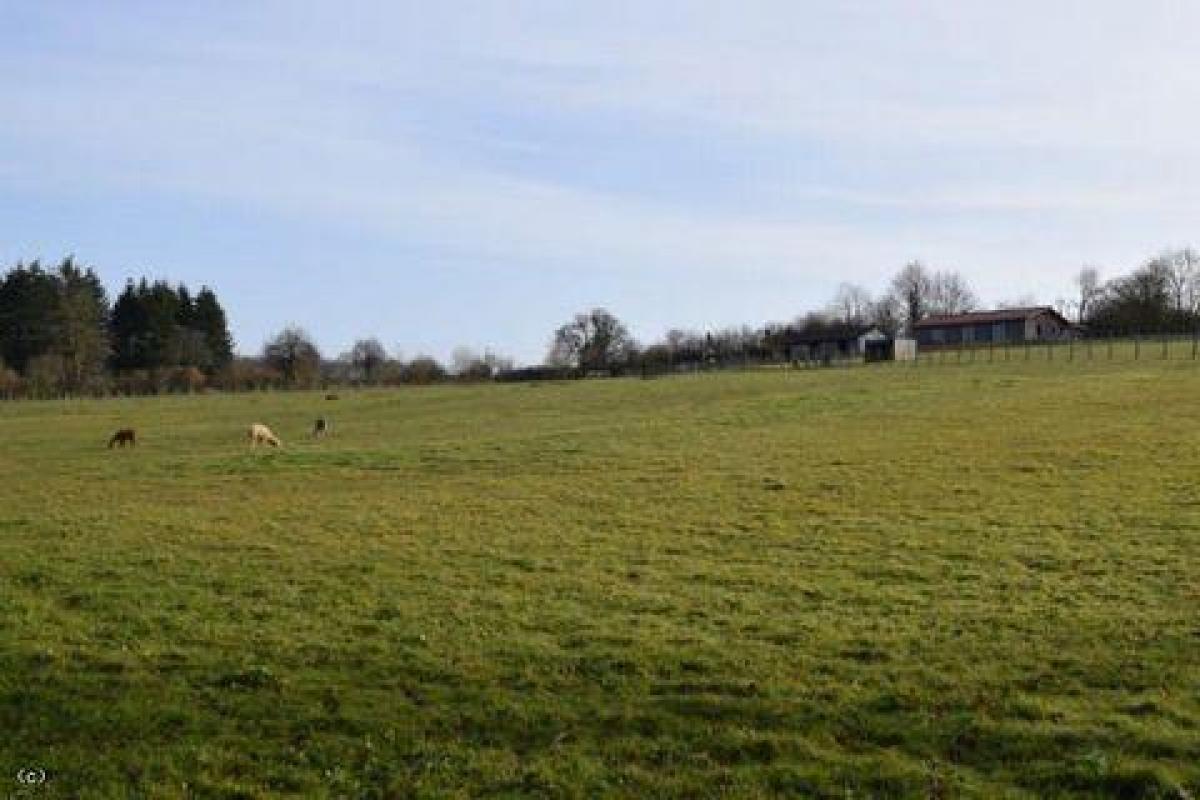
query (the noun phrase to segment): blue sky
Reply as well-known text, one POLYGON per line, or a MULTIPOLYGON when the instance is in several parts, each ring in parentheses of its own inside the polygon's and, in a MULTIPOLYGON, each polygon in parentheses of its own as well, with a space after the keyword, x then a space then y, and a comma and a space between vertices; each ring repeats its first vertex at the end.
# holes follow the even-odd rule
POLYGON ((1200 48, 1200 5, 1177 2, 941 2, 474 2, 75 2, 0 0, 0 263, 77 254, 117 290, 127 277, 145 275, 213 286, 226 305, 240 352, 256 353, 268 336, 290 322, 307 328, 331 357, 369 334, 408 357, 425 352, 445 359, 455 346, 489 347, 528 363, 542 360, 553 328, 580 309, 607 306, 647 341, 674 327, 702 328, 788 319, 826 303, 842 280, 879 290, 910 259, 963 272, 986 304, 1032 295, 1044 303, 1069 294, 1071 277, 1085 263, 1115 276, 1165 248, 1194 243, 1200 197, 1200 48))

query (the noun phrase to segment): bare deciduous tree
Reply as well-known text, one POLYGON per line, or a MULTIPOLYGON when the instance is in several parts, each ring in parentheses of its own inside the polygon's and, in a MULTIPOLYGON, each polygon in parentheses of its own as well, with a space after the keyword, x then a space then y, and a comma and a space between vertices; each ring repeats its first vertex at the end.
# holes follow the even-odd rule
POLYGON ((902 326, 901 320, 902 316, 901 311, 894 299, 891 295, 886 295, 872 304, 868 321, 890 335, 895 335, 899 333, 902 326))
POLYGON ((1099 272, 1097 268, 1089 266, 1084 266, 1075 277, 1075 284, 1078 291, 1076 303, 1076 313, 1077 321, 1081 322, 1086 319, 1093 307, 1097 298, 1102 290, 1099 272))
POLYGON ((1200 279, 1200 255, 1190 248, 1165 251, 1150 263, 1153 268, 1160 271, 1166 283, 1170 296, 1172 310, 1179 312, 1196 310, 1197 284, 1200 279))
POLYGON ((884 299, 885 307, 909 329, 922 319, 931 314, 958 314, 971 310, 977 303, 976 296, 960 273, 948 270, 931 273, 923 264, 914 261, 904 267, 893 279, 888 297, 884 299))
POLYGON ((500 356, 488 350, 484 351, 482 355, 468 347, 457 347, 452 354, 452 365, 451 369, 454 375, 465 380, 488 380, 501 373, 512 369, 513 365, 512 359, 500 356))
POLYGON ((934 275, 930 292, 930 313, 941 314, 960 314, 972 310, 978 302, 975 295, 960 273, 949 271, 940 271, 934 275))
POLYGON ((93 270, 80 268, 71 257, 60 263, 55 275, 59 293, 56 313, 51 317, 55 331, 55 349, 63 359, 63 388, 69 391, 79 391, 89 383, 95 382, 103 372, 105 361, 111 352, 107 328, 108 303, 105 292, 93 270))
POLYGON ((899 311, 899 316, 903 324, 910 329, 917 322, 928 315, 933 282, 932 277, 926 268, 917 260, 905 266, 893 279, 890 290, 892 300, 899 311))
POLYGON ((868 321, 872 314, 874 305, 870 291, 860 286, 845 282, 839 285, 833 300, 830 311, 833 317, 848 324, 862 324, 868 321))
POLYGON ((359 339, 351 349, 350 356, 351 364, 367 383, 375 383, 378 379, 380 370, 387 360, 387 351, 377 338, 359 339))
POLYGON ((608 370, 626 360, 635 346, 633 340, 625 326, 614 316, 604 309, 598 308, 589 312, 576 315, 572 321, 563 325, 556 331, 548 359, 549 364, 557 366, 571 366, 584 371, 595 370, 608 370))
POLYGON ((306 331, 296 326, 288 326, 264 346, 263 357, 265 362, 280 373, 289 385, 313 385, 319 376, 321 359, 319 351, 306 331))
POLYGON ((665 363, 676 364, 700 362, 704 357, 706 341, 705 336, 698 332, 679 329, 671 329, 665 335, 662 350, 655 352, 664 359, 665 363))
POLYGON ((465 346, 461 346, 456 348, 452 351, 451 358, 451 370, 454 375, 462 377, 469 374, 481 360, 481 358, 477 351, 465 346))

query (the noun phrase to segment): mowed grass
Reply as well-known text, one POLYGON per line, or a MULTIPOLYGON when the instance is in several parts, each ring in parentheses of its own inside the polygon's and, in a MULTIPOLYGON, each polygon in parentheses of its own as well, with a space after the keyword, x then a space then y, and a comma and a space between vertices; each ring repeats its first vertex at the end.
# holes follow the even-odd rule
POLYGON ((1200 368, 1188 361, 776 370, 640 380, 346 392, 336 402, 308 393, 0 405, 0 782, 27 767, 47 770, 46 786, 0 789, 31 797, 734 797, 1190 797, 1200 792, 1200 368), (285 450, 251 452, 241 437, 251 421, 268 422, 285 441, 285 450), (131 452, 103 448, 111 429, 136 425, 142 442, 131 452), (318 413, 333 417, 333 437, 317 442, 304 437, 318 413))

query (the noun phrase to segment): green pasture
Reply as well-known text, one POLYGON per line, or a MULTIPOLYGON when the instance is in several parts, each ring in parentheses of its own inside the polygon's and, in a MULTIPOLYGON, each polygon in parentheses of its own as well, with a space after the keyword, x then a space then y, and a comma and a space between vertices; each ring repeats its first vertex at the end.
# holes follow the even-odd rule
POLYGON ((1195 797, 1200 795, 1200 368, 1191 358, 1008 362, 705 374, 667 378, 352 392, 205 396, 0 404, 0 797, 59 798, 725 797, 1195 797), (242 437, 255 420, 272 426, 286 447, 251 451, 242 437), (140 433, 136 449, 105 449, 111 430, 128 424, 140 433), (305 436, 317 414, 333 419, 333 436, 319 442, 305 436), (17 773, 45 769, 45 785, 20 785, 17 773))

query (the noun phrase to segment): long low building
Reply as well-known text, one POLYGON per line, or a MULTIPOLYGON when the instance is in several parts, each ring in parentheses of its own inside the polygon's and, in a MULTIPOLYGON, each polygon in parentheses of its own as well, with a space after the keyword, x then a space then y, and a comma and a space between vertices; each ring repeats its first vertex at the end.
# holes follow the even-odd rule
POLYGON ((928 347, 976 343, 1002 343, 1061 340, 1070 336, 1073 329, 1071 323, 1051 306, 969 312, 964 314, 931 316, 916 323, 913 327, 919 346, 928 347))
POLYGON ((859 359, 869 362, 893 359, 892 338, 876 326, 836 323, 804 331, 790 331, 785 335, 790 361, 827 362, 838 360, 859 359))

